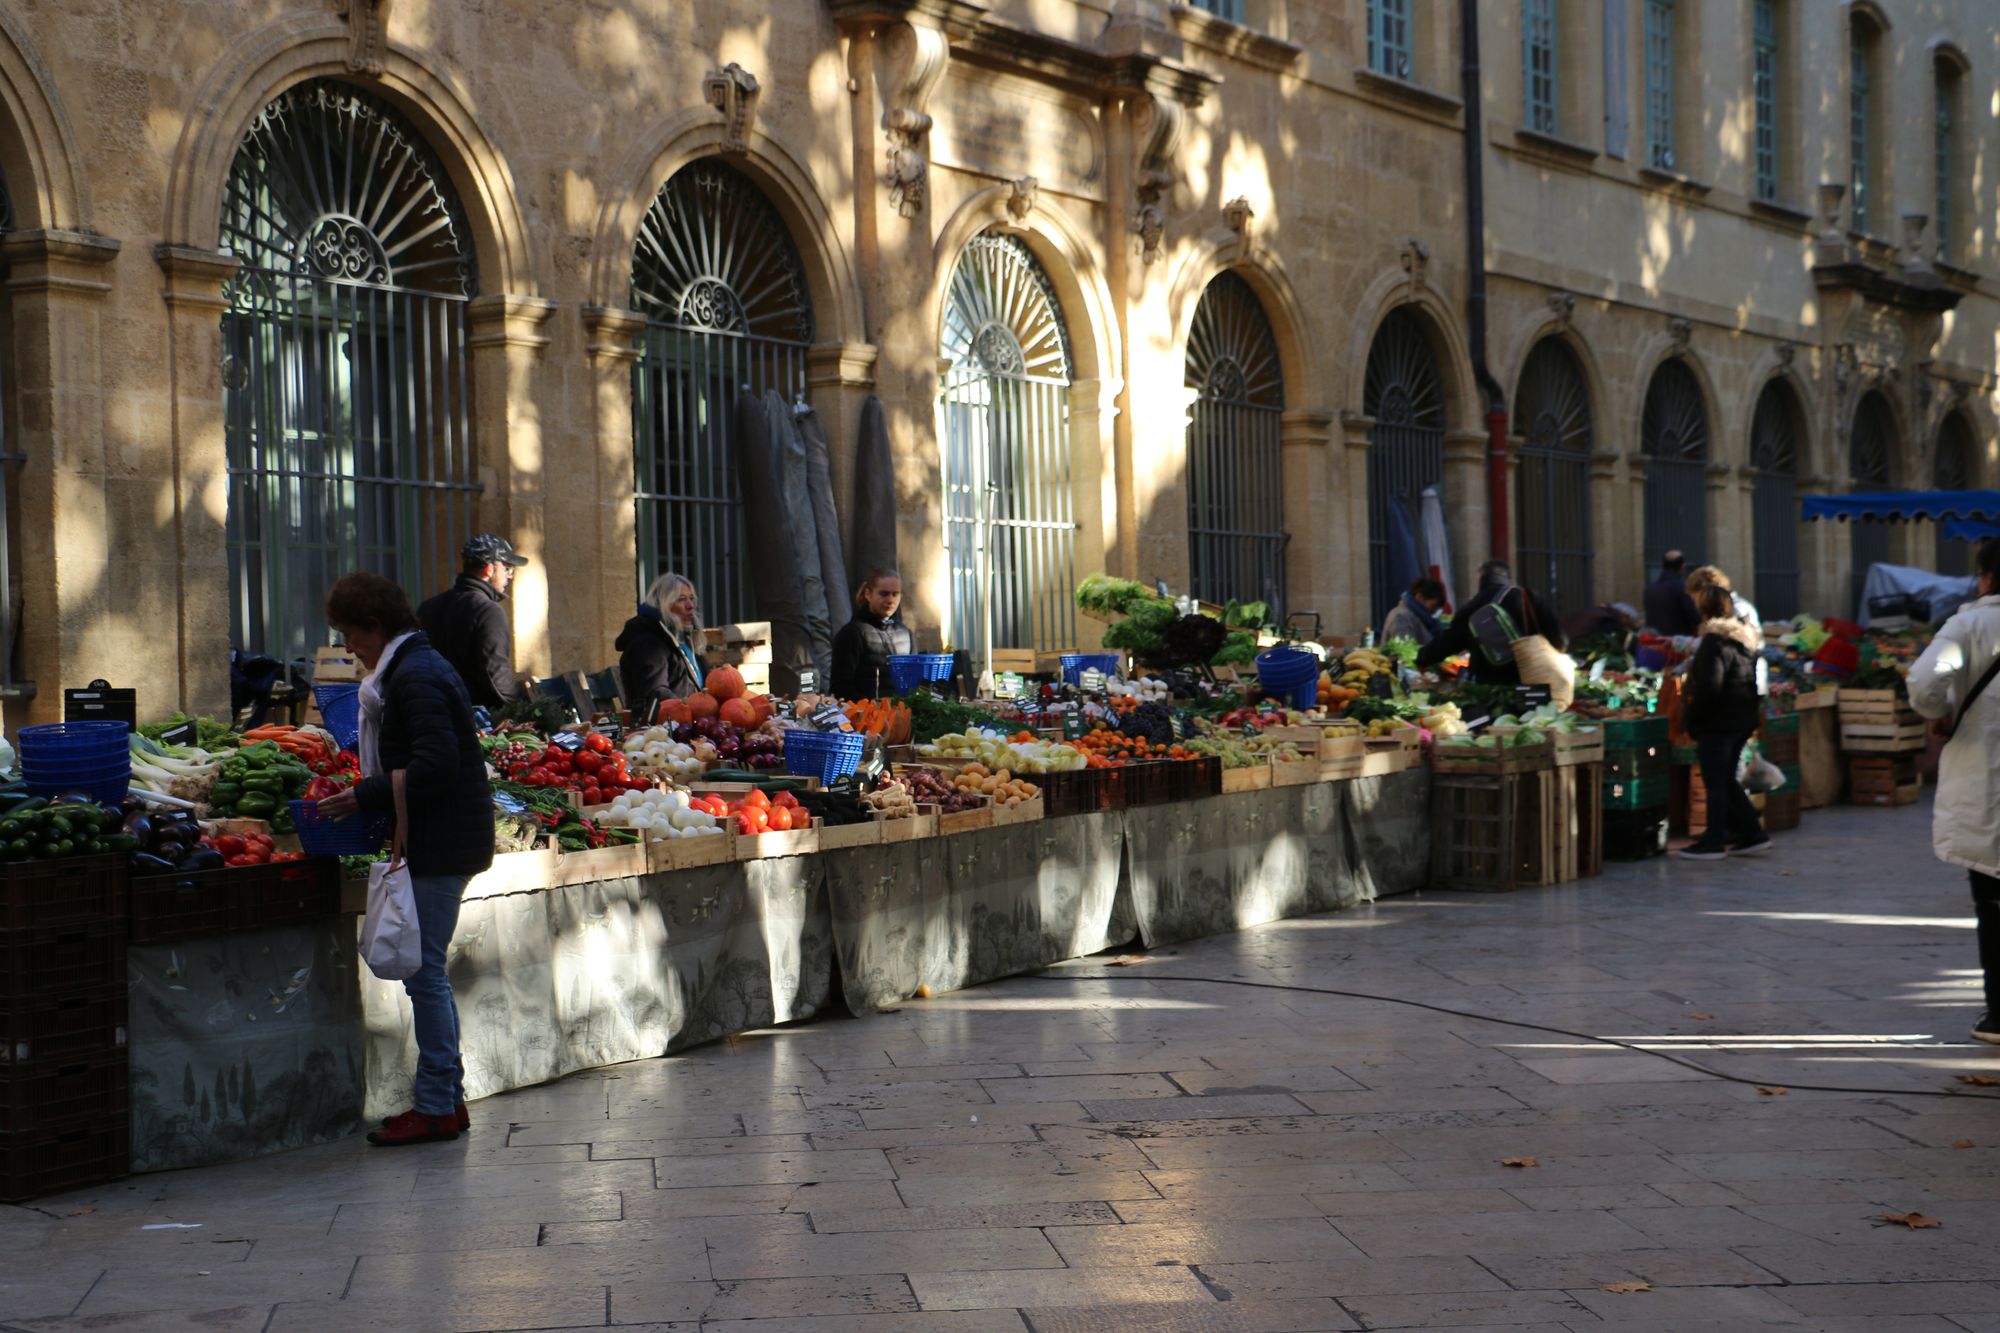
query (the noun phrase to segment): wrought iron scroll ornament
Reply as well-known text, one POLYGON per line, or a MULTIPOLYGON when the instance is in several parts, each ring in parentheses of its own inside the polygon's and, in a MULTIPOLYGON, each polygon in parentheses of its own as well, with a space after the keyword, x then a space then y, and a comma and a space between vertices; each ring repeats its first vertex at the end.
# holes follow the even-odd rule
POLYGON ((703 99, 723 115, 723 123, 722 151, 742 154, 748 150, 748 137, 761 87, 756 77, 734 62, 711 72, 703 80, 703 99))
POLYGON ((711 159, 681 169, 664 185, 641 224, 634 254, 632 307, 653 321, 695 330, 737 333, 809 344, 814 326, 810 292, 802 261, 780 216, 756 185, 735 168, 711 159))
POLYGON ((928 181, 926 139, 934 121, 925 108, 949 61, 949 40, 939 29, 905 22, 891 27, 882 44, 884 67, 881 79, 885 106, 882 123, 887 136, 888 183, 891 200, 902 217, 916 217, 924 208, 928 181))
POLYGON ((1136 137, 1140 145, 1135 168, 1135 206, 1130 229, 1138 237, 1142 261, 1148 264, 1158 261, 1164 254, 1165 206, 1175 177, 1169 166, 1177 150, 1184 125, 1185 109, 1178 101, 1163 95, 1143 94, 1134 101, 1136 137))
POLYGON ((334 0, 337 14, 346 20, 350 29, 350 50, 345 66, 351 74, 369 77, 380 77, 384 71, 383 53, 386 42, 385 31, 390 0, 334 0))

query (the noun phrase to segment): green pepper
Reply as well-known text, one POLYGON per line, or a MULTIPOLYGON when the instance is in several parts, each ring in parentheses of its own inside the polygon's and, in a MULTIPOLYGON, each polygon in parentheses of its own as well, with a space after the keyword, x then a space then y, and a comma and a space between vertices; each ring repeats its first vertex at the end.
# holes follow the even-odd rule
POLYGON ((217 806, 235 803, 243 794, 243 786, 237 782, 217 782, 210 791, 210 804, 217 806))
POLYGON ((588 850, 588 845, 584 837, 579 834, 561 833, 557 839, 560 850, 574 852, 588 850))
POLYGON ((294 821, 289 804, 280 804, 271 816, 270 821, 273 832, 277 834, 290 834, 295 832, 294 821))
POLYGON ((246 793, 236 805, 237 815, 244 818, 253 818, 266 819, 271 818, 280 805, 274 796, 254 791, 246 793))
POLYGON ((244 794, 262 794, 277 798, 284 794, 284 785, 282 779, 276 775, 264 771, 245 779, 241 786, 244 794))

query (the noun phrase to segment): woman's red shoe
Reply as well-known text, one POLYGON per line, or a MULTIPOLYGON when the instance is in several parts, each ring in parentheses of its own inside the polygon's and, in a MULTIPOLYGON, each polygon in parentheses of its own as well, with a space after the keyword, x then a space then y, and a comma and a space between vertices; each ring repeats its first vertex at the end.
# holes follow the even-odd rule
POLYGON ((368 1134, 368 1141, 375 1146, 403 1146, 415 1144, 456 1140, 459 1133, 456 1116, 431 1116, 412 1109, 389 1120, 384 1127, 368 1134))

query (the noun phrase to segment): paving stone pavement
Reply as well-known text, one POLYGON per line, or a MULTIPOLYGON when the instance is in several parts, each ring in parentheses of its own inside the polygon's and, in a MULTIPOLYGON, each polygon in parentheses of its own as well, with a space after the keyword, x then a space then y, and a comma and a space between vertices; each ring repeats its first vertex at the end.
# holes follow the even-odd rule
POLYGON ((1099 959, 878 1014, 757 1033, 665 1060, 626 1064, 475 1104, 475 1131, 457 1143, 383 1152, 352 1141, 226 1167, 162 1174, 0 1212, 0 1330, 516 1330, 621 1326, 659 1333, 1100 1333, 1266 1333, 1421 1327, 1547 1333, 1744 1330, 2000 1331, 2000 1104, 1956 1075, 2000 1075, 2000 1054, 1964 1036, 1978 1005, 1972 922, 1963 878, 1929 858, 1929 807, 1819 812, 1762 862, 1617 864, 1593 882, 1502 896, 1424 894, 1188 945, 1118 969, 1099 959), (1354 990, 1631 1040, 1640 1053, 1386 1002, 1152 978, 1163 974, 1354 990), (1750 1081, 1716 1080, 1644 1052, 1668 1051, 1750 1081), (1880 1217, 1915 1210, 1942 1224, 1912 1231, 1880 1217))

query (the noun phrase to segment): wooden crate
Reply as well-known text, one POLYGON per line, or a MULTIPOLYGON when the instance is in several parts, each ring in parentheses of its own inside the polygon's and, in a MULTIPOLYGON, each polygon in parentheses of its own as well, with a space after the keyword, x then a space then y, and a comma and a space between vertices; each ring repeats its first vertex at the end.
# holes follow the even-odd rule
POLYGON ((1307 755, 1297 760, 1281 760, 1274 758, 1270 766, 1272 786, 1305 785, 1320 781, 1321 767, 1315 755, 1307 755))
POLYGON ((1593 764, 1559 766, 1547 775, 1549 780, 1548 799, 1545 805, 1551 859, 1543 883, 1563 883, 1600 874, 1602 862, 1602 790, 1600 769, 1593 764))
POLYGON ((820 822, 816 817, 809 828, 749 835, 737 834, 733 839, 736 849, 735 859, 740 862, 775 857, 809 855, 818 851, 820 822))
POLYGON ((1551 738, 1554 746, 1553 761, 1558 768, 1601 763, 1605 753, 1604 734, 1601 728, 1567 733, 1555 732, 1551 738))
POLYGON ((649 868, 654 874, 702 867, 737 860, 734 832, 725 828, 723 834, 661 839, 647 844, 649 868))
POLYGON ((938 817, 935 807, 921 807, 915 816, 892 819, 885 819, 878 816, 875 822, 878 826, 879 840, 884 846, 938 836, 938 817))
POLYGON ((1369 752, 1369 744, 1366 738, 1361 736, 1328 737, 1320 734, 1316 742, 1316 752, 1323 764, 1344 760, 1358 760, 1369 752))
POLYGON ((819 832, 819 851, 841 850, 857 847, 869 847, 880 846, 882 842, 882 822, 874 819, 867 819, 855 823, 836 825, 822 823, 819 832))
POLYGON ((1784 832, 1797 829, 1802 821, 1802 795, 1796 788, 1769 794, 1766 801, 1763 820, 1766 831, 1770 833, 1784 832))
POLYGON ((1271 763, 1265 762, 1246 767, 1223 770, 1221 788, 1222 794, 1230 794, 1268 789, 1273 783, 1273 772, 1271 763))
POLYGON ((1859 805, 1897 806, 1913 803, 1920 797, 1922 787, 1914 754, 1856 756, 1848 761, 1848 802, 1859 805))
POLYGON ((1432 766, 1439 773, 1472 776, 1497 776, 1542 771, 1553 767, 1554 745, 1545 741, 1523 746, 1501 745, 1490 749, 1444 745, 1433 747, 1432 766))
POLYGON ((971 808, 950 813, 938 812, 939 833, 947 835, 990 829, 994 824, 991 798, 982 796, 978 805, 971 808))
POLYGON ((1850 724, 1843 719, 1839 744, 1843 752, 1859 754, 1921 752, 1928 744, 1928 728, 1919 717, 1913 722, 1850 724))
POLYGON ((1487 776, 1439 775, 1432 780, 1431 822, 1433 827, 1431 881, 1436 888, 1494 892, 1547 883, 1554 868, 1555 848, 1547 812, 1557 778, 1551 770, 1533 773, 1487 776))
POLYGON ((1001 827, 1040 821, 1045 817, 1046 805, 1043 797, 1039 792, 1033 799, 1021 801, 1011 806, 995 804, 991 808, 991 822, 994 827, 1001 827))

